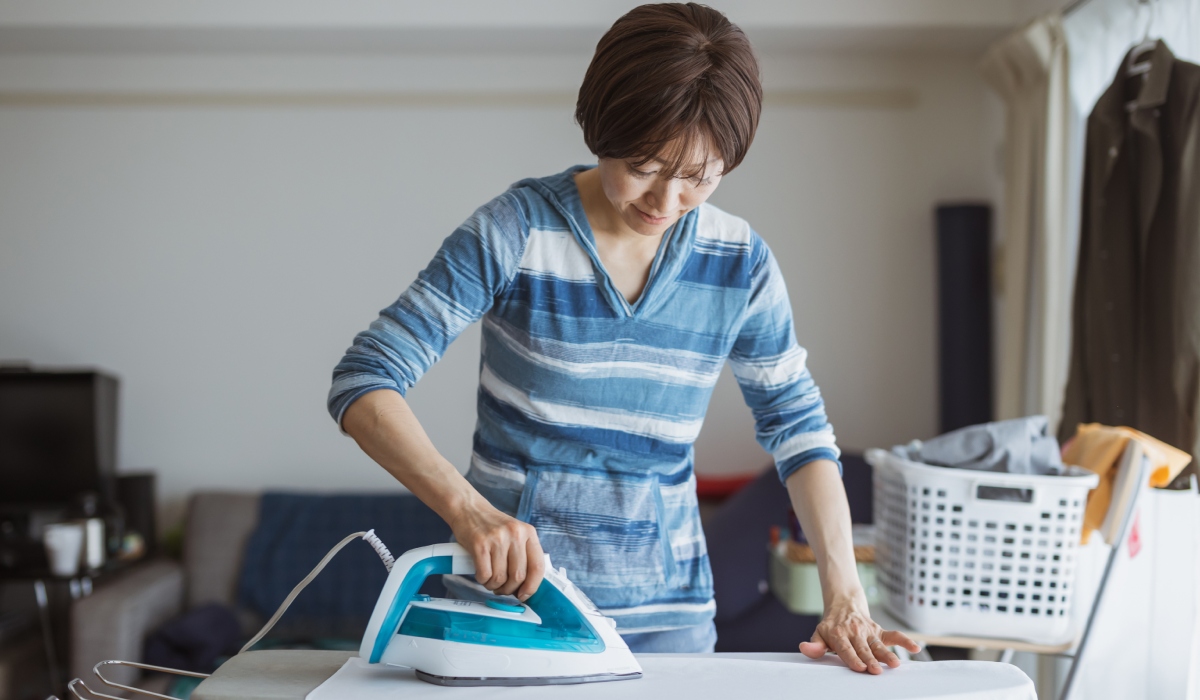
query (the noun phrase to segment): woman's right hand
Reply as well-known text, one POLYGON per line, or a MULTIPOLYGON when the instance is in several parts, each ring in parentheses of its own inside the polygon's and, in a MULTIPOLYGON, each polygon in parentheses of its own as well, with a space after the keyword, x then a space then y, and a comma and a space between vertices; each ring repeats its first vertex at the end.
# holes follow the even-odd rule
POLYGON ((514 595, 521 601, 528 599, 539 587, 544 575, 544 555, 534 527, 501 512, 480 497, 460 511, 450 524, 456 541, 472 554, 475 564, 477 581, 487 589, 501 595, 514 595))

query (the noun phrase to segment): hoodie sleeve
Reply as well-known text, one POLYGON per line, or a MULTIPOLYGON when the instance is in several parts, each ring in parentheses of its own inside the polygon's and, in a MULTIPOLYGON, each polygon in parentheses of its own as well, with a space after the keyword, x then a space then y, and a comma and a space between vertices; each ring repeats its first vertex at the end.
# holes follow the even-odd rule
POLYGON ((755 418, 757 442, 773 457, 780 479, 784 481, 802 466, 817 459, 828 459, 837 463, 840 455, 832 428, 827 419, 822 397, 806 366, 807 351, 795 340, 791 307, 784 281, 776 260, 765 242, 754 234, 751 247, 752 263, 750 297, 744 319, 729 358, 730 363, 743 395, 755 418))
POLYGON ((444 353, 452 341, 469 325, 482 317, 511 283, 521 258, 529 229, 511 190, 481 207, 445 240, 433 259, 395 302, 383 310, 367 330, 360 332, 333 371, 333 377, 326 408, 340 427, 345 410, 359 397, 377 389, 393 389, 403 396, 444 353))

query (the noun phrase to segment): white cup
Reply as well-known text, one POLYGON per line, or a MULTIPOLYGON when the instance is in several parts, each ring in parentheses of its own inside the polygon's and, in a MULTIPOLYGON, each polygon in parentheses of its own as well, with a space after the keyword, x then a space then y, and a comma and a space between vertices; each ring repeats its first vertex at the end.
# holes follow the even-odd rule
POLYGON ((43 539, 52 573, 57 576, 73 576, 78 573, 84 540, 85 532, 82 523, 56 523, 45 526, 43 539))

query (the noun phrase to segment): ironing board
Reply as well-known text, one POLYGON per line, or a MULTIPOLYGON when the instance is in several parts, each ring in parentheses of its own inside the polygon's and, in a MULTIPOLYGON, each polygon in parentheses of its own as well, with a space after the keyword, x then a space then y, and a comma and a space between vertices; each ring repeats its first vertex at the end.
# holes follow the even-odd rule
MULTIPOLYGON (((410 670, 395 668, 346 668, 357 675, 357 685, 328 685, 313 697, 389 698, 451 700, 466 698, 534 698, 540 695, 558 700, 609 698, 618 692, 624 700, 654 700, 685 695, 697 700, 728 700, 739 692, 752 691, 755 698, 800 697, 822 685, 820 696, 849 700, 860 698, 928 698, 932 700, 1037 700, 1032 681, 1012 665, 970 661, 910 662, 877 678, 851 672, 831 657, 816 662, 800 654, 759 653, 655 654, 638 655, 646 676, 641 680, 530 688, 447 688, 418 681, 410 670), (806 674, 807 687, 796 687, 797 674, 806 674), (386 689, 380 690, 379 673, 387 674, 386 689)), ((355 653, 331 651, 256 651, 234 656, 192 692, 191 700, 302 700, 341 670, 355 653)))

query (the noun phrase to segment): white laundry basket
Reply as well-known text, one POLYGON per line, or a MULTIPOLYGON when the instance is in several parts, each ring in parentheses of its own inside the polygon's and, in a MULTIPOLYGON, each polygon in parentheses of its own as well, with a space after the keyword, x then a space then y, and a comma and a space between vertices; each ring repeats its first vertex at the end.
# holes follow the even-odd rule
POLYGON ((1094 473, 1072 466, 1063 477, 987 472, 939 467, 913 462, 881 449, 867 451, 866 460, 874 467, 874 510, 877 578, 887 610, 924 634, 985 636, 1049 643, 1064 641, 1072 632, 1070 614, 1081 525, 1088 491, 1099 482, 1094 473))

